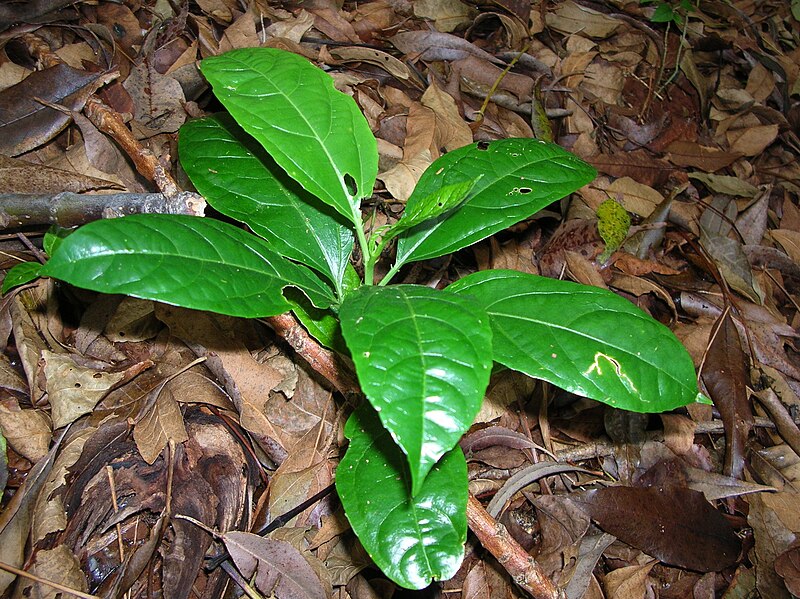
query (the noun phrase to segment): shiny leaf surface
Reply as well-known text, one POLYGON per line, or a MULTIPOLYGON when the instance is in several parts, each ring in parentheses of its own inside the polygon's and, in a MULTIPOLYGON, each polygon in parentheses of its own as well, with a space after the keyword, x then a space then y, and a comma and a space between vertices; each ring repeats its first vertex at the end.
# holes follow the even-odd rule
POLYGON ((273 251, 267 242, 231 225, 209 219, 187 216, 149 214, 97 221, 82 227, 63 241, 49 262, 42 267, 40 274, 60 279, 77 286, 106 293, 119 293, 191 308, 244 317, 260 317, 278 314, 289 310, 293 307, 281 294, 286 286, 298 286, 317 307, 328 307, 334 300, 331 291, 318 277, 304 266, 290 262, 273 251))
POLYGON ((549 382, 569 391, 620 408, 638 412, 654 412, 665 411, 697 401, 708 402, 698 391, 691 357, 671 331, 625 299, 606 290, 508 270, 491 270, 469 275, 448 287, 449 291, 470 296, 478 301, 489 315, 493 333, 494 360, 508 367, 549 382))
POLYGON ((388 287, 363 286, 347 297, 340 310, 342 333, 351 352, 362 389, 379 414, 382 422, 408 457, 412 479, 412 493, 417 494, 430 468, 444 453, 452 449, 471 424, 480 407, 491 370, 491 331, 487 317, 478 304, 466 297, 415 285, 399 285, 388 287))
POLYGON ((557 145, 533 139, 513 138, 488 142, 479 142, 445 154, 428 167, 407 203, 406 210, 412 212, 417 211, 417 202, 421 202, 442 187, 469 180, 474 180, 477 174, 483 175, 473 188, 469 199, 453 212, 425 222, 401 234, 398 241, 397 262, 402 263, 432 258, 454 252, 479 241, 526 218, 592 180, 596 175, 595 170, 580 159, 557 145))
POLYGON ((466 538, 467 468, 463 454, 458 447, 449 452, 435 465, 414 497, 410 495, 409 473, 403 454, 382 426, 374 409, 366 401, 349 417, 344 433, 350 440, 349 447, 336 472, 336 487, 347 517, 367 552, 384 573, 401 586, 414 589, 425 588, 433 580, 446 580, 456 573, 463 557, 466 538))
POLYGON ((200 70, 212 86, 215 94, 241 127, 256 139, 285 171, 308 191, 333 207, 357 226, 361 226, 361 218, 358 208, 361 198, 371 195, 377 172, 377 143, 365 119, 353 99, 335 89, 331 77, 298 55, 272 48, 245 48, 201 61, 200 70))
POLYGON ((353 245, 353 230, 338 214, 304 189, 284 172, 257 142, 240 128, 229 115, 221 115, 190 121, 181 128, 179 139, 181 163, 197 189, 215 209, 226 215, 245 223, 257 234, 267 239, 276 252, 313 268, 324 275, 339 288, 353 245))

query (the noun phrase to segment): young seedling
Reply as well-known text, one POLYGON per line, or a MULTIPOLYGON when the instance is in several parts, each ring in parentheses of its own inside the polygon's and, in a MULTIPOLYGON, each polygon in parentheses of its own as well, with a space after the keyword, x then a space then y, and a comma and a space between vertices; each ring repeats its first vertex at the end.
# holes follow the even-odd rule
POLYGON ((558 146, 531 139, 482 141, 445 154, 426 169, 397 223, 367 235, 362 224, 361 201, 372 195, 378 160, 376 141, 353 99, 335 89, 331 77, 302 58, 278 49, 240 49, 203 61, 200 68, 228 113, 188 122, 179 133, 180 161, 198 190, 220 212, 247 225, 252 233, 225 222, 188 216, 138 215, 95 222, 48 246, 51 258, 44 266, 19 266, 8 274, 3 290, 40 275, 53 277, 84 288, 139 297, 241 317, 265 317, 293 310, 322 343, 335 348, 339 327, 366 399, 351 415, 344 429, 350 443, 336 473, 337 491, 353 529, 376 564, 399 585, 415 589, 454 575, 462 559, 466 537, 467 467, 458 443, 479 410, 493 365, 499 364, 617 407, 640 412, 660 412, 705 399, 698 392, 692 360, 668 328, 610 291, 508 270, 478 271, 440 290, 418 285, 389 285, 402 265, 454 253, 526 218, 592 180, 596 173, 590 166, 558 146), (376 282, 373 267, 391 242, 395 244, 394 262, 386 276, 376 282), (356 241, 364 261, 363 281, 349 263, 356 241))

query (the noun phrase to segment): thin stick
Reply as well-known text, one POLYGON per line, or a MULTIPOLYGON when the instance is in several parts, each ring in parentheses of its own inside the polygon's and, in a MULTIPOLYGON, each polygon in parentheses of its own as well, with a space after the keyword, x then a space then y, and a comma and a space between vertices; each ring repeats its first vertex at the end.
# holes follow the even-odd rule
POLYGON ((536 560, 526 552, 508 532, 504 526, 491 517, 478 500, 471 493, 468 498, 467 511, 467 519, 470 528, 484 547, 492 554, 511 576, 516 584, 536 599, 560 599, 559 590, 544 572, 536 560))
POLYGON ((59 591, 84 599, 101 599, 99 596, 90 594, 74 589, 67 587, 56 582, 41 578, 23 570, 14 567, 6 563, 0 562, 0 569, 1 569, 16 575, 51 587, 59 591))

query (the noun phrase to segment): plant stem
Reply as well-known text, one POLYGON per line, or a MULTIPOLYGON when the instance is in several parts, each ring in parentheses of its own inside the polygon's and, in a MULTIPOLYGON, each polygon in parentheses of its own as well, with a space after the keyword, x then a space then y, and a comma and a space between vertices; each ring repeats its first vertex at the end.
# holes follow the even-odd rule
POLYGON ((396 262, 389 270, 383 278, 379 284, 380 285, 386 285, 397 273, 404 264, 396 262))
POLYGON ((359 246, 361 250, 365 266, 364 281, 366 285, 373 285, 373 276, 375 259, 372 252, 370 251, 369 244, 364 231, 361 214, 358 206, 354 206, 352 220, 354 224, 359 246))

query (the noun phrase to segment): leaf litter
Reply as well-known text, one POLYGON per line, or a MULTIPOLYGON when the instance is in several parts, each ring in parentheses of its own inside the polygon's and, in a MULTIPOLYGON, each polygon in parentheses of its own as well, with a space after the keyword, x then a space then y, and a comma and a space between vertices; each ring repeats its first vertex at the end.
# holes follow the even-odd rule
MULTIPOLYGON (((122 187, 133 195, 160 191, 167 200, 184 181, 176 165, 176 129, 186 120, 215 110, 195 61, 234 48, 263 45, 287 49, 319 63, 358 102, 378 140, 381 184, 366 206, 375 227, 395 221, 425 167, 440 155, 474 141, 535 136, 537 114, 547 114, 556 141, 594 165, 601 176, 566 200, 462 253, 404 269, 405 281, 443 285, 479 268, 508 267, 610 288, 673 328, 687 346, 714 407, 694 405, 671 414, 641 418, 577 397, 510 371, 496 373, 475 423, 463 440, 473 494, 485 504, 502 497, 496 518, 569 597, 791 596, 800 594, 800 456, 800 363, 797 355, 800 167, 800 38, 796 3, 663 2, 646 4, 571 0, 545 4, 499 1, 488 11, 473 2, 268 3, 258 0, 205 0, 193 4, 150 1, 71 3, 53 1, 0 9, 5 52, 0 58, 1 202, 70 190, 89 203, 91 194, 122 187), (598 230, 597 207, 611 198, 634 219, 626 239, 610 254, 598 230), (651 18, 664 6, 681 14, 669 27, 651 18)), ((122 301, 39 281, 3 299, 1 313, 0 470, 0 563, 27 571, 31 578, 0 570, 0 596, 56 596, 48 581, 97 596, 223 597, 236 579, 266 597, 431 597, 524 597, 504 568, 470 540, 460 573, 418 594, 395 588, 372 568, 327 489, 335 476, 351 397, 327 354, 292 323, 244 321, 128 299, 122 301), (192 517, 221 533, 224 544, 179 515, 192 517), (266 538, 251 534, 276 521, 266 538)), ((43 228, 3 217, 2 269, 37 257, 43 228)), ((30 223, 52 222, 30 213, 30 223)))

